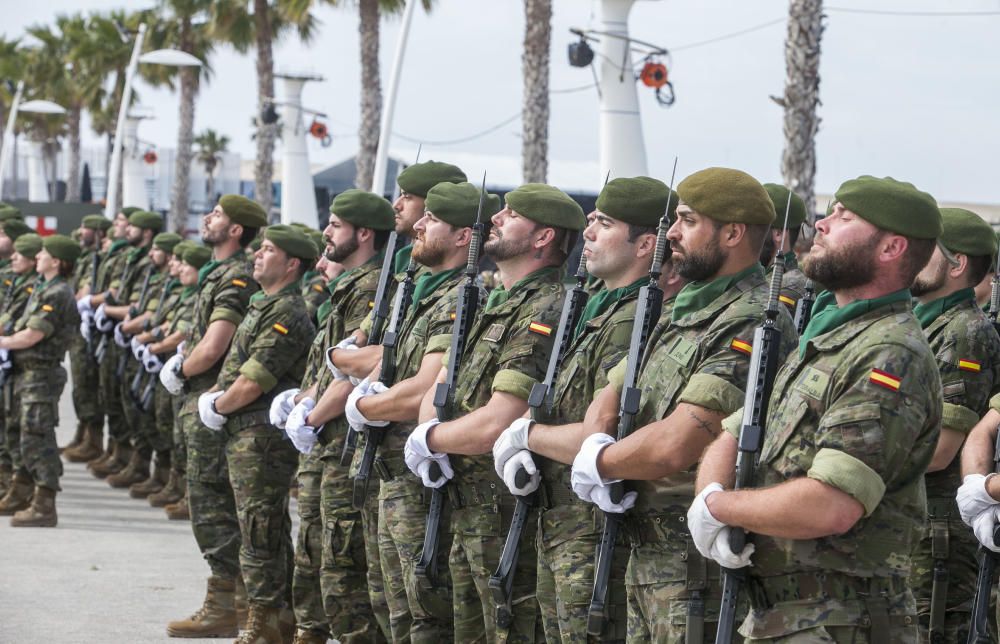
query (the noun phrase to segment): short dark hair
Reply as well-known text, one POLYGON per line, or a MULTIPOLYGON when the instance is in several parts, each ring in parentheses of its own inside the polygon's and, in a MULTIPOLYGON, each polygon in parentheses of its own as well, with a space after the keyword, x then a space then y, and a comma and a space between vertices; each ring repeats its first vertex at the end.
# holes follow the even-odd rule
POLYGON ((245 248, 258 236, 259 228, 254 227, 242 226, 243 231, 242 232, 239 241, 240 248, 245 248))
POLYGON ((628 243, 635 243, 638 237, 644 234, 657 234, 659 230, 655 227, 646 226, 631 224, 627 224, 628 228, 628 243))
POLYGON ((969 286, 974 286, 980 283, 990 271, 994 269, 993 260, 993 256, 983 255, 981 256, 967 256, 967 268, 966 273, 969 286))
POLYGON ((64 278, 68 278, 73 275, 75 264, 75 262, 61 259, 58 259, 59 265, 59 275, 64 278))
POLYGON ((372 229, 374 234, 374 247, 376 251, 381 251, 386 245, 392 230, 378 230, 372 229))
POLYGON ((922 270, 929 260, 937 243, 937 239, 919 239, 907 236, 903 236, 907 241, 907 248, 902 258, 900 269, 904 283, 908 285, 912 284, 918 273, 922 270))

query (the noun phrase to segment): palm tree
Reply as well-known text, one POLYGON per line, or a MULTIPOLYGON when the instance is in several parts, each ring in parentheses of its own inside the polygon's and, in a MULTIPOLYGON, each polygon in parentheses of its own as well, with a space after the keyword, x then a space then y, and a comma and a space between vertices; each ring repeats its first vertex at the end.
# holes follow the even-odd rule
POLYGON ((211 129, 206 129, 194 138, 194 143, 198 146, 197 159, 204 167, 207 175, 205 193, 209 204, 215 203, 214 174, 222 153, 228 150, 229 137, 219 134, 211 129))
POLYGON ((14 86, 17 80, 23 78, 23 52, 20 48, 20 39, 8 40, 0 35, 0 78, 7 80, 11 83, 0 83, 0 137, 2 137, 6 124, 6 109, 13 103, 14 86))
POLYGON ((549 111, 549 74, 552 7, 551 0, 524 0, 525 12, 525 31, 522 58, 523 90, 522 121, 522 172, 524 182, 545 183, 547 174, 548 131, 549 111))

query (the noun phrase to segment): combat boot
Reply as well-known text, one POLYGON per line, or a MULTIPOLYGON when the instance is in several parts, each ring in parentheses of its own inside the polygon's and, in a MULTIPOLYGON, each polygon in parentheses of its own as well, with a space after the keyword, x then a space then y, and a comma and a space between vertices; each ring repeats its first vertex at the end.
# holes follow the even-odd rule
POLYGON ((297 631, 293 640, 292 639, 292 644, 326 644, 329 638, 327 634, 314 630, 301 630, 297 631))
POLYGON ((250 603, 247 625, 233 644, 273 644, 284 642, 279 625, 281 608, 264 606, 256 603, 250 603))
POLYGON ((11 465, 7 464, 0 464, 0 499, 7 491, 11 485, 13 477, 13 469, 11 465))
POLYGON ((169 480, 169 460, 165 466, 159 458, 152 474, 145 481, 131 485, 129 489, 129 494, 131 498, 144 499, 155 493, 162 491, 169 480))
POLYGON ((92 466, 89 466, 93 475, 98 478, 104 478, 112 474, 116 474, 125 468, 130 459, 132 450, 131 447, 123 442, 116 441, 110 456, 106 459, 92 466))
POLYGON ((161 491, 152 494, 147 498, 152 507, 163 507, 172 504, 174 504, 183 499, 186 488, 186 481, 182 475, 172 470, 169 475, 167 483, 161 491))
POLYGON ((175 503, 165 506, 165 511, 169 520, 190 520, 190 512, 187 498, 186 496, 175 503))
POLYGON ((100 427, 94 424, 87 424, 86 431, 83 442, 79 445, 75 447, 66 449, 63 454, 68 462, 89 462, 103 455, 103 425, 100 427))
POLYGON ((58 521, 55 504, 56 491, 50 488, 41 486, 35 486, 33 499, 29 508, 16 512, 10 521, 11 527, 56 527, 58 521))
POLYGON ((126 466, 118 472, 107 476, 107 482, 113 488, 127 488, 134 484, 146 481, 149 477, 150 461, 148 455, 144 454, 142 449, 134 449, 126 466))
POLYGON ((199 638, 212 637, 234 637, 238 633, 234 603, 234 594, 235 584, 234 580, 213 576, 208 578, 207 590, 203 605, 189 618, 168 623, 167 634, 171 637, 199 638))
POLYGON ((245 583, 241 575, 236 578, 234 596, 234 606, 236 613, 238 630, 242 631, 246 628, 248 619, 248 597, 245 583))
POLYGON ((60 455, 68 449, 76 448, 83 443, 86 427, 85 423, 78 420, 76 430, 73 439, 65 446, 59 448, 60 455))
POLYGON ((17 512, 29 507, 34 489, 34 483, 30 477, 16 472, 13 477, 12 482, 10 487, 2 499, 0 499, 0 516, 12 516, 17 512))

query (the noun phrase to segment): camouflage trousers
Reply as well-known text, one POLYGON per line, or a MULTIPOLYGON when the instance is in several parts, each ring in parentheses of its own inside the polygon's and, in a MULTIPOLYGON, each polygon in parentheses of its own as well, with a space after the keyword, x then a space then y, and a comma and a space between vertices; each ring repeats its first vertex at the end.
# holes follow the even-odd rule
POLYGON ((299 456, 299 466, 297 474, 299 529, 295 553, 292 589, 294 609, 297 627, 301 630, 310 630, 329 634, 329 627, 323 607, 323 600, 320 583, 320 574, 323 540, 323 524, 321 520, 321 484, 323 464, 316 452, 299 456))
POLYGON ((381 566, 378 536, 379 507, 378 495, 370 489, 361 510, 362 527, 364 540, 366 563, 366 575, 369 598, 380 630, 386 639, 392 639, 391 612, 388 600, 381 566))
POLYGON ((104 413, 101 407, 99 398, 100 384, 98 365, 92 355, 88 352, 86 342, 79 333, 74 333, 70 344, 69 353, 72 382, 72 399, 75 413, 78 421, 89 425, 98 426, 103 425, 104 413))
POLYGON ((23 471, 23 464, 20 451, 20 439, 19 416, 16 411, 20 408, 20 403, 14 393, 14 379, 12 373, 0 389, 0 399, 3 405, 3 417, 0 421, 0 459, 0 465, 10 465, 14 471, 23 471))
POLYGON ((292 549, 288 494, 298 461, 298 453, 281 431, 269 424, 256 424, 237 429, 233 433, 232 426, 240 420, 238 413, 230 417, 225 430, 232 433, 225 448, 230 480, 235 499, 242 542, 239 553, 239 562, 249 601, 255 604, 273 607, 281 607, 287 604, 291 593, 291 566, 292 549))
POLYGON ((119 382, 119 397, 122 407, 122 412, 129 430, 128 435, 136 447, 147 451, 151 450, 156 439, 157 429, 155 414, 155 404, 145 411, 140 408, 132 392, 132 383, 138 371, 142 370, 142 366, 134 359, 129 349, 125 349, 120 353, 125 358, 123 374, 119 382))
POLYGON ((228 471, 226 452, 227 434, 223 431, 214 431, 201 424, 197 409, 197 399, 201 392, 189 392, 180 417, 187 446, 187 476, 189 507, 195 539, 213 574, 226 579, 235 579, 240 575, 239 556, 241 536, 235 501, 228 471))
MULTIPOLYGON (((171 396, 167 391, 163 390, 164 395, 169 397, 173 414, 172 434, 171 469, 179 477, 186 480, 187 456, 187 443, 184 430, 184 424, 181 417, 183 402, 180 396, 171 396)), ((158 390, 156 396, 160 395, 158 390)))
POLYGON ((60 366, 37 371, 27 370, 15 374, 14 393, 20 402, 18 412, 21 437, 20 450, 23 466, 28 472, 36 485, 59 491, 59 480, 63 472, 63 467, 58 450, 55 431, 58 424, 58 402, 67 379, 65 370, 60 366))
POLYGON ((173 451, 174 443, 174 402, 173 397, 159 382, 158 377, 154 383, 152 406, 155 430, 151 437, 151 446, 159 453, 169 453, 173 451))
POLYGON ((456 642, 542 642, 544 638, 536 595, 536 551, 534 547, 537 524, 537 513, 531 512, 521 540, 511 596, 511 626, 502 630, 497 623, 497 608, 488 586, 489 578, 497 568, 505 541, 505 535, 511 521, 513 506, 497 505, 469 505, 452 511, 453 542, 449 556, 453 593, 454 636, 456 642))
POLYGON ((606 610, 608 616, 601 637, 588 636, 589 607, 593 589, 597 548, 603 524, 602 514, 596 507, 572 502, 542 511, 539 518, 537 581, 537 597, 540 608, 547 642, 568 644, 578 642, 624 642, 626 638, 627 618, 627 606, 624 582, 628 553, 627 547, 621 544, 616 547, 608 590, 606 610))
MULTIPOLYGON (((407 472, 389 481, 381 481, 379 496, 378 534, 379 556, 387 599, 390 609, 390 624, 394 642, 409 640, 414 643, 446 644, 453 641, 453 618, 451 577, 447 562, 452 542, 451 534, 445 529, 439 542, 437 586, 432 587, 419 581, 415 573, 415 564, 422 550, 428 505, 423 484, 407 472)), ((441 523, 447 527, 449 517, 445 516, 441 523)))
MULTIPOLYGON (((122 406, 120 385, 116 372, 120 350, 109 337, 103 361, 99 365, 99 402, 107 418, 109 437, 118 442, 122 442, 130 439, 130 432, 122 406)), ((100 335, 95 338, 100 341, 100 335)))

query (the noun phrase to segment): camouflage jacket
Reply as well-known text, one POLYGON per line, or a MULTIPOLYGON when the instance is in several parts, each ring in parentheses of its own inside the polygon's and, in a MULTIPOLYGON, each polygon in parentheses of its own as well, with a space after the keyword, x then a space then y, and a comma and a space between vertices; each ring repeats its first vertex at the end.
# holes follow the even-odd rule
POLYGON ((162 337, 166 337, 178 331, 186 334, 185 339, 189 340, 193 322, 194 309, 198 294, 197 286, 186 287, 182 286, 172 291, 168 299, 164 318, 160 325, 167 324, 162 337))
POLYGON ((128 252, 116 299, 118 303, 134 306, 143 310, 155 291, 155 284, 158 279, 159 274, 150 257, 147 248, 137 248, 128 252))
POLYGON ((31 272, 24 275, 12 274, 8 284, 4 287, 2 303, 0 307, 0 335, 12 335, 15 324, 22 315, 34 288, 39 275, 32 269, 31 272))
POLYGON ((73 275, 72 286, 76 292, 85 287, 89 288, 93 280, 96 267, 99 273, 101 258, 100 253, 93 249, 89 248, 84 250, 76 262, 73 275))
MULTIPOLYGON (((779 300, 788 307, 790 313, 794 314, 797 303, 805 294, 805 289, 808 279, 800 269, 794 252, 790 252, 785 255, 785 271, 782 277, 782 283, 779 300)), ((769 284, 774 269, 773 264, 766 269, 765 279, 769 284)))
POLYGON ((57 276, 51 280, 39 279, 27 302, 23 313, 15 323, 14 333, 27 328, 42 332, 43 338, 36 344, 26 349, 11 352, 15 370, 20 371, 28 370, 37 371, 58 369, 73 336, 76 332, 80 319, 76 307, 74 293, 65 279, 57 276))
POLYGON ((304 299, 307 311, 314 324, 317 322, 317 312, 320 306, 328 299, 328 295, 326 287, 327 282, 324 276, 314 271, 309 271, 303 277, 301 284, 301 294, 304 299))

